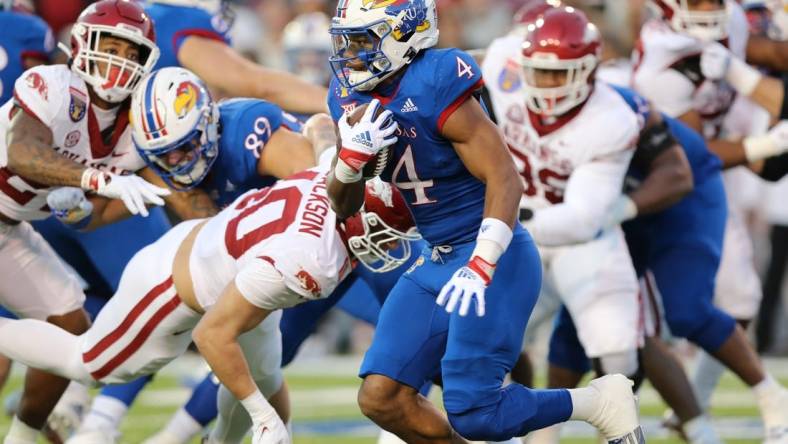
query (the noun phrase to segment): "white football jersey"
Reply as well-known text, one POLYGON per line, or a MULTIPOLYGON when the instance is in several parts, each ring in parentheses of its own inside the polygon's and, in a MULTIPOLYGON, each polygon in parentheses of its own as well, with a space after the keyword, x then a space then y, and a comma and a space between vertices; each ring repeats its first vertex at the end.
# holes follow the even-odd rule
MULTIPOLYGON (((351 270, 349 255, 337 229, 336 214, 331 210, 326 191, 327 168, 317 167, 276 183, 271 187, 245 193, 203 226, 195 240, 189 261, 191 275, 197 300, 205 308, 212 306, 227 285, 246 267, 255 267, 258 259, 269 262, 281 273, 288 289, 296 295, 296 300, 288 300, 286 305, 291 306, 303 301, 327 297, 351 270)), ((243 294, 250 299, 255 299, 255 295, 243 294)))
MULTIPOLYGON (((635 89, 649 100, 661 111, 672 117, 678 117, 692 110, 698 111, 703 120, 703 135, 708 138, 716 138, 720 136, 723 118, 729 110, 736 95, 734 90, 726 83, 706 80, 700 69, 700 57, 705 43, 698 39, 675 31, 662 19, 652 19, 645 23, 641 30, 637 49, 634 54, 635 70, 633 85, 635 89)), ((731 11, 727 46, 735 56, 744 59, 749 31, 746 17, 742 9, 736 2, 728 1, 731 11)))
POLYGON ((597 160, 621 157, 621 184, 642 124, 638 117, 615 91, 604 83, 598 82, 588 100, 576 115, 563 123, 560 118, 553 131, 540 135, 533 125, 525 104, 525 94, 522 89, 523 80, 518 59, 522 37, 508 36, 495 40, 488 50, 482 67, 483 75, 486 79, 498 125, 502 130, 524 184, 525 190, 520 206, 536 209, 563 202, 568 179, 577 167, 597 160))
MULTIPOLYGON (((116 174, 126 174, 142 169, 146 165, 134 148, 128 123, 128 113, 124 110, 119 110, 115 131, 107 137, 107 144, 102 137, 99 122, 91 108, 87 87, 84 81, 65 65, 37 66, 28 70, 16 81, 14 88, 14 98, 0 107, 0 134, 6 134, 10 124, 10 114, 15 102, 51 129, 53 136, 53 150, 80 164, 116 174)), ((28 179, 16 175, 6 168, 8 161, 6 138, 0 136, 0 213, 17 220, 33 220, 46 218, 50 214, 46 204, 46 197, 51 188, 28 179)))

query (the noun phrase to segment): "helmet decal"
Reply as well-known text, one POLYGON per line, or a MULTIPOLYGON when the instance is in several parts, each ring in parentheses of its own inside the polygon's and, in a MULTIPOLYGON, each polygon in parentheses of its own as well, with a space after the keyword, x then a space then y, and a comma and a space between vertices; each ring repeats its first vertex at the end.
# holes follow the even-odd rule
POLYGON ((173 104, 173 108, 178 118, 182 118, 197 105, 201 98, 200 95, 200 89, 192 81, 184 81, 177 86, 176 93, 177 94, 173 104))

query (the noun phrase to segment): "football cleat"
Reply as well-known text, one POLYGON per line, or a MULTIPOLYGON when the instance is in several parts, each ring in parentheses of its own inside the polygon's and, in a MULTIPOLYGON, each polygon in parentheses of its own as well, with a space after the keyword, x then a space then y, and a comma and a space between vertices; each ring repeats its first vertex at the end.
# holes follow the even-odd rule
POLYGON ((636 398, 632 391, 633 382, 624 376, 619 374, 607 375, 593 380, 589 383, 589 387, 595 389, 599 395, 600 409, 588 419, 589 423, 597 428, 605 437, 610 444, 640 444, 645 443, 645 438, 639 424, 636 398))
POLYGON ((117 431, 104 428, 94 428, 96 429, 91 429, 79 431, 73 436, 67 440, 65 444, 113 444, 119 441, 120 433, 117 431))

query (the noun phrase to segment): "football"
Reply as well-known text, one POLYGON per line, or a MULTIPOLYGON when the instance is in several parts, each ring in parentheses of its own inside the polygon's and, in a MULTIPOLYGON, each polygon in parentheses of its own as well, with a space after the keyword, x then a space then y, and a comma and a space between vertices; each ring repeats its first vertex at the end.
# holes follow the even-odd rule
MULTIPOLYGON (((362 175, 365 180, 376 177, 382 173, 391 157, 393 153, 391 147, 386 147, 381 150, 377 156, 364 165, 362 171, 362 175)), ((348 122, 352 127, 359 122, 363 116, 369 104, 361 104, 354 109, 348 116, 348 122)), ((385 110, 381 105, 378 109, 373 118, 376 118, 385 110)), ((338 146, 341 146, 341 137, 338 135, 338 146)))

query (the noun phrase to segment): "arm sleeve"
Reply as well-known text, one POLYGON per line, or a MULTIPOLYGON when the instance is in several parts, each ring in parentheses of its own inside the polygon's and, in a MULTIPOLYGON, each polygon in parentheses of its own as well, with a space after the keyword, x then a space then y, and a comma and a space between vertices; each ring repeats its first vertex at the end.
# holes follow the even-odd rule
POLYGON ((447 119, 473 94, 483 86, 482 71, 474 59, 465 52, 458 50, 448 50, 441 55, 436 64, 434 78, 435 117, 437 130, 440 134, 447 119))
POLYGON ((534 217, 524 224, 539 245, 554 246, 582 243, 594 239, 604 228, 605 215, 622 192, 623 179, 634 150, 629 149, 611 154, 605 157, 581 166, 574 170, 568 181, 563 202, 534 212, 534 217))
POLYGON ((61 107, 62 97, 62 92, 57 89, 63 85, 53 84, 52 78, 48 78, 42 70, 43 67, 34 67, 22 74, 16 81, 14 87, 14 98, 15 104, 24 110, 29 114, 35 117, 47 126, 51 127, 61 107))
POLYGON ((269 259, 260 257, 254 259, 243 267, 236 276, 235 284, 245 299, 253 305, 262 309, 271 310, 292 307, 302 301, 298 294, 292 291, 286 284, 284 276, 274 266, 269 259))

